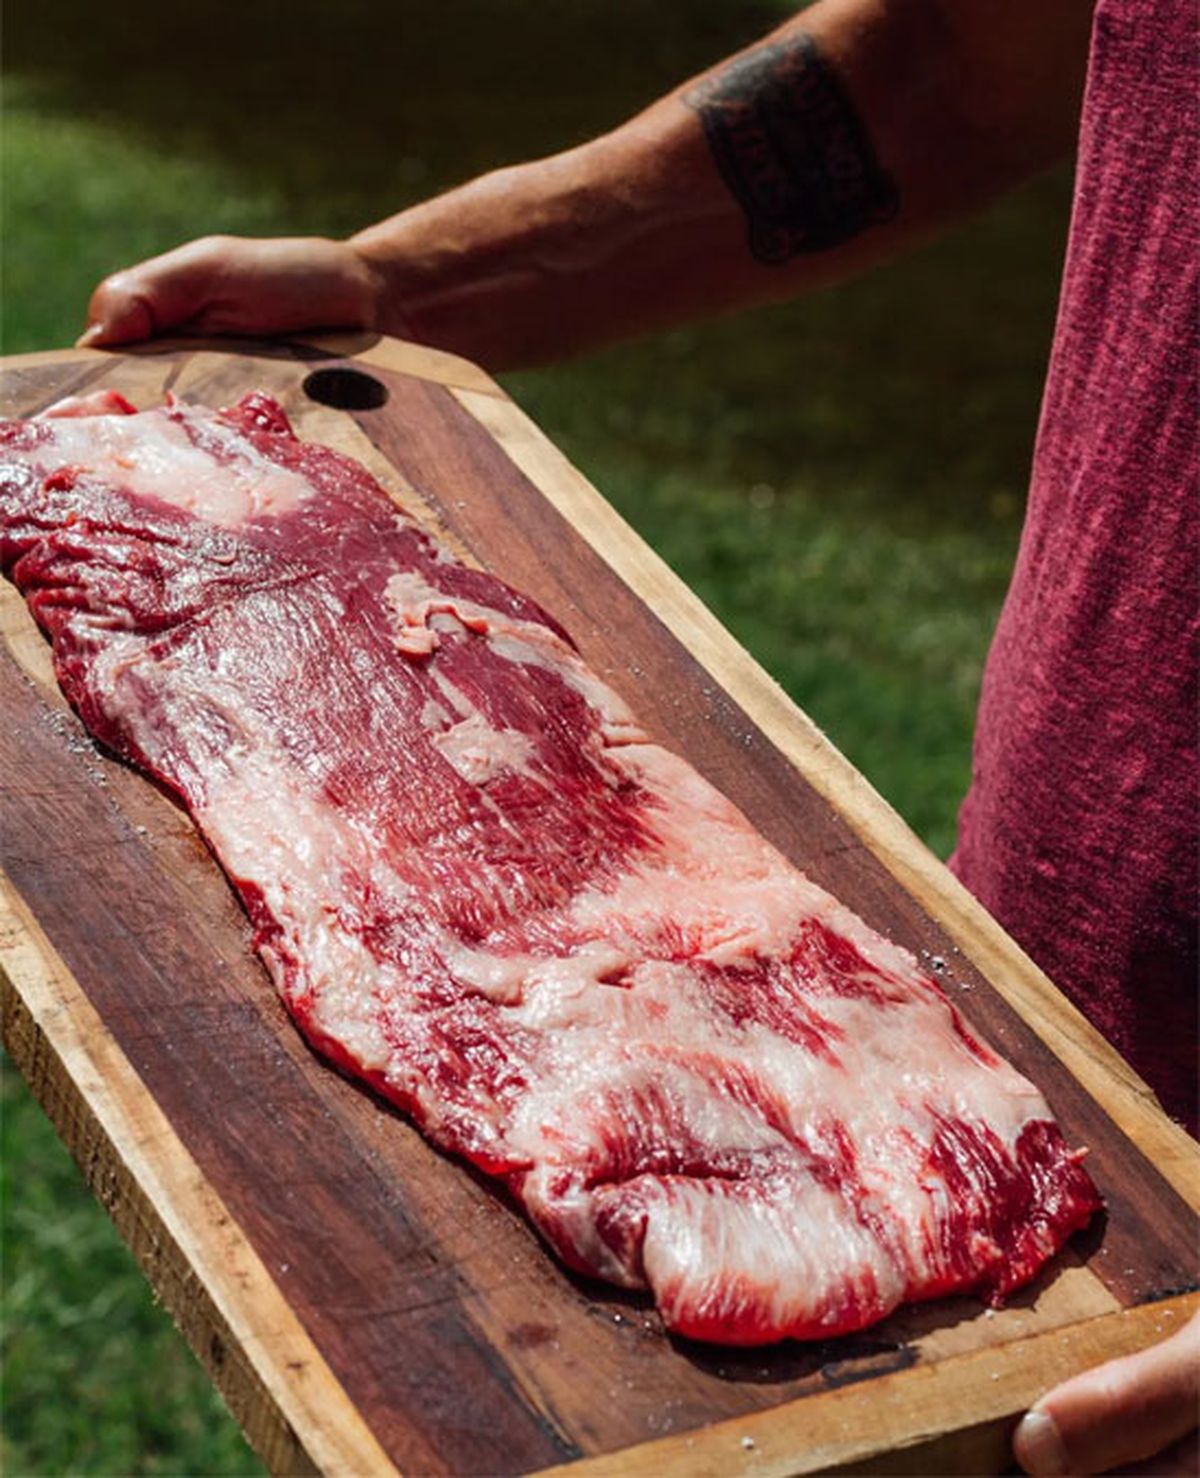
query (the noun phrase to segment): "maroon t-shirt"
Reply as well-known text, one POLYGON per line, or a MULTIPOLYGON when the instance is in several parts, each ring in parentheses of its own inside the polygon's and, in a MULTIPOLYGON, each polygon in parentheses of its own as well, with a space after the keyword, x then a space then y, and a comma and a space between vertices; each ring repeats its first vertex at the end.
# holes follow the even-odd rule
POLYGON ((1198 270, 1196 13, 1191 0, 1102 0, 1096 10, 1081 133, 1075 200, 1058 320, 1036 447, 1029 505, 1016 569, 987 665, 977 730, 972 785, 962 809, 954 868, 968 886, 1195 1133, 1197 1089, 1197 769, 1198 491, 1196 347, 1198 270))

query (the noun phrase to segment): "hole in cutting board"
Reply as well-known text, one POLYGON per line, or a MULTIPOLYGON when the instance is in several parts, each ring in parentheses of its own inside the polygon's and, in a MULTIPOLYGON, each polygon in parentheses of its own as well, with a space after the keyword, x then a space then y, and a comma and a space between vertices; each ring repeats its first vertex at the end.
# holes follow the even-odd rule
POLYGON ((309 398, 323 405, 342 410, 362 410, 379 408, 387 402, 389 395, 387 387, 373 376, 352 368, 333 367, 318 369, 308 374, 302 382, 302 389, 309 398))

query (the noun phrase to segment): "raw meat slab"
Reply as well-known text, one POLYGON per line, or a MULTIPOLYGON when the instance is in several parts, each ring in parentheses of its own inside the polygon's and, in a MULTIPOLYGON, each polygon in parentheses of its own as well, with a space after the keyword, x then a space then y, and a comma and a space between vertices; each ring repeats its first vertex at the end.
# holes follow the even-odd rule
MULTIPOLYGON (((721 1415, 721 1410, 730 1411, 729 1400, 736 1399, 741 1401, 743 1410, 749 1409, 745 1404, 747 1397, 756 1396, 753 1405, 773 1405, 786 1391, 786 1375, 787 1363, 776 1358, 762 1369, 770 1369, 773 1373, 765 1388, 760 1384, 747 1387, 744 1383, 731 1388, 729 1384, 729 1372, 738 1370, 736 1363, 731 1367, 726 1367, 724 1376, 716 1376, 716 1385, 702 1379, 697 1383, 695 1376, 699 1368, 692 1361, 693 1375, 689 1382, 677 1383, 681 1373, 677 1361, 675 1370, 676 1388, 673 1396, 667 1395, 667 1389, 657 1384, 655 1380, 645 1381, 654 1364, 647 1368, 639 1364, 638 1371, 640 1382, 649 1385, 644 1397, 642 1390, 636 1388, 628 1398, 628 1406, 635 1409, 622 1415, 637 1423, 636 1410, 644 1411, 648 1420, 654 1417, 654 1413, 658 1412, 657 1421, 667 1420, 672 1427, 685 1427, 721 1415), (689 1384, 694 1389, 688 1397, 682 1394, 689 1384), (707 1388, 707 1396, 699 1394, 707 1388)), ((832 866, 841 873, 849 886, 838 889, 848 894, 853 891, 858 895, 855 900, 860 908, 873 910, 878 918, 882 899, 885 912, 890 906, 886 889, 882 893, 870 866, 864 866, 864 856, 859 848, 856 852, 847 846, 848 837, 844 834, 839 835, 839 826, 831 823, 828 813, 822 816, 822 808, 806 798, 802 789, 797 792, 793 778, 789 804, 782 807, 778 798, 765 807, 758 803, 760 811, 765 812, 766 826, 775 829, 777 836, 781 827, 786 828, 793 816, 799 815, 799 819, 810 823, 803 827, 804 844, 812 849, 812 854, 820 861, 825 858, 824 866, 832 866)), ((739 798, 748 810, 756 803, 755 790, 764 784, 764 773, 769 786, 771 773, 778 763, 769 745, 763 745, 754 736, 753 731, 745 728, 744 722, 735 717, 718 692, 715 707, 715 729, 719 732, 725 723, 729 723, 731 746, 728 752, 732 761, 721 759, 719 749, 709 751, 701 760, 717 778, 724 780, 731 775, 736 779, 739 767, 738 755, 743 746, 743 738, 750 737, 753 744, 759 747, 753 770, 754 783, 750 788, 750 805, 744 794, 739 798)), ((552 1320, 527 1319, 520 1322, 523 1326, 518 1343, 522 1346, 519 1356, 510 1350, 510 1358, 527 1367, 539 1367, 541 1373, 532 1384, 545 1391, 556 1386, 561 1397, 570 1384, 569 1378, 562 1374, 561 1368, 565 1362, 561 1354, 551 1357, 538 1342, 543 1339, 549 1343, 551 1329, 555 1330, 554 1339, 558 1341, 563 1331, 561 1311, 556 1311, 552 1320)), ((467 479, 475 472, 474 482, 478 481, 478 469, 470 465, 473 460, 488 463, 489 474, 500 476, 504 501, 525 498, 528 485, 518 478, 514 484, 510 463, 507 475, 504 470, 504 458, 496 459, 485 441, 477 437, 471 442, 469 431, 469 418, 463 417, 458 422, 459 410, 446 395, 444 402, 438 402, 438 411, 445 423, 453 423, 459 432, 466 430, 453 445, 451 461, 457 456, 460 466, 465 461, 467 479), (467 459, 463 455, 463 448, 470 450, 471 456, 467 459)), ((424 481, 429 480, 423 462, 430 436, 430 417, 421 415, 433 402, 434 388, 397 377, 383 376, 393 389, 394 398, 405 398, 409 409, 416 409, 418 422, 421 426, 421 432, 405 453, 409 475, 424 481)), ((604 593, 598 590, 591 570, 580 580, 577 568, 564 581, 570 591, 576 615, 568 618, 568 623, 585 638, 585 648, 591 632, 587 618, 590 597, 604 593)), ((681 704, 675 694, 665 695, 665 686, 661 683, 648 687, 652 717, 662 727, 659 715, 665 712, 670 720, 677 721, 680 714, 684 714, 685 724, 695 724, 686 704, 681 704)), ((628 1436, 614 1436, 619 1422, 614 1421, 615 1413, 605 1418, 611 1434, 608 1438, 595 1435, 586 1437, 587 1423, 581 1425, 578 1417, 562 1419, 577 1434, 572 1440, 581 1444, 579 1451, 596 1451, 612 1445, 614 1437, 618 1446, 632 1439, 628 1436)), ((934 947, 950 956, 951 946, 927 931, 914 934, 911 924, 905 925, 903 912, 900 918, 901 929, 907 929, 907 943, 934 947)), ((457 1246, 463 1258, 467 1252, 465 1238, 460 1235, 456 1241, 453 1220, 443 1219, 437 1228, 436 1234, 443 1247, 449 1243, 457 1246)), ((543 528, 526 535, 532 547, 526 561, 536 565, 538 553, 538 540, 540 536, 544 546, 544 536, 548 515, 544 505, 538 510, 535 502, 535 520, 540 518, 543 528)), ((973 992, 965 998, 976 1013, 995 1014, 995 1006, 988 1001, 986 991, 973 992)), ((392 425, 382 426, 377 422, 373 428, 376 440, 390 452, 394 460, 399 460, 389 444, 394 432, 392 425)), ((1001 1010, 998 1016, 999 1032, 989 1024, 988 1030, 999 1038, 1013 1036, 1013 1020, 1001 1010)), ((594 1371, 616 1370, 620 1366, 611 1366, 602 1352, 605 1341, 601 1340, 599 1348, 594 1352, 589 1352, 589 1357, 596 1360, 594 1371)), ((470 535, 470 521, 478 511, 477 504, 473 503, 463 513, 464 532, 470 535)), ((621 605, 627 598, 618 586, 616 593, 616 608, 621 616, 626 616, 628 608, 621 605)), ((646 619, 634 609, 627 627, 636 634, 640 622, 646 619)), ((391 1406, 394 1420, 396 1407, 403 1404, 400 1391, 392 1391, 391 1406)), ((808 1377, 799 1374, 793 1377, 792 1390, 798 1390, 803 1388, 808 1377)), ((471 402, 472 413, 478 417, 492 413, 486 408, 481 409, 478 402, 471 402)), ((1125 1209, 1120 1197, 1114 1202, 1110 1193, 1110 1203, 1113 1207, 1114 1217, 1125 1209)), ((895 1348, 894 1341, 885 1338, 881 1343, 880 1354, 889 1347, 895 1348)), ((494 1283, 489 1297, 494 1311, 497 1301, 497 1290, 494 1283)), ((448 497, 444 507, 453 514, 457 500, 448 497)), ((1010 1316, 1005 1313, 991 1327, 1008 1327, 1004 1323, 1010 1316)), ((857 1356, 849 1350, 846 1358, 862 1360, 869 1357, 860 1352, 857 1356)), ((1028 1059, 1030 1045, 1018 1041, 1018 1045, 1028 1059)), ((710 718, 703 731, 708 734, 714 727, 714 719, 710 718)), ((490 404, 499 409, 503 407, 503 402, 494 396, 490 404)), ((633 1441, 637 1438, 635 1428, 627 1423, 623 1430, 627 1433, 634 1431, 633 1441)), ((645 645, 633 648, 639 657, 644 655, 645 645)), ((509 1333, 513 1333, 520 1325, 510 1322, 507 1327, 509 1333)), ((398 1126, 392 1125, 388 1142, 389 1146, 398 1126)), ((655 1431, 654 1424, 641 1428, 644 1433, 655 1431)), ((147 1028, 142 1026, 142 1041, 148 1041, 147 1028)), ((645 1336, 639 1327, 635 1335, 640 1342, 645 1336)), ((1090 1311, 1096 1313, 1101 1311, 1102 1305, 1094 1305, 1090 1311)), ((239 1218, 244 1222, 248 1219, 244 1207, 239 1218)), ((458 1348, 461 1352, 468 1346, 460 1339, 458 1348)), ((493 527, 493 535, 501 527, 498 519, 493 527)), ((715 689, 708 683, 710 703, 715 689)), ((963 979, 963 984, 975 986, 975 981, 963 979)), ((443 444, 441 462, 446 463, 445 448, 443 444)), ((592 1290, 588 1290, 587 1297, 591 1301, 595 1296, 592 1290)), ((962 974, 969 978, 971 972, 963 968, 962 974)), ((537 1265, 529 1262, 526 1266, 527 1271, 537 1265)), ((618 685, 623 678, 619 672, 616 674, 618 685)), ((467 400, 473 392, 469 392, 460 399, 467 400)), ((505 536, 511 537, 511 530, 504 529, 505 536)), ((1096 1135, 1078 1135, 1095 1140, 1096 1135)), ((520 1445, 510 1444, 515 1453, 520 1445)), ((447 1450, 444 1436, 441 1450, 447 1450)), ((758 824, 763 825, 765 820, 760 815, 758 824)), ((1056 1101, 1061 1097, 1061 1092, 1055 1092, 1056 1101)), ((1164 1286, 1160 1277, 1158 1292, 1164 1286)), ((531 1312, 534 1305, 530 1303, 526 1306, 531 1312)), ((43 917, 50 911, 44 908, 43 917)), ((912 1348, 903 1343, 901 1348, 912 1348)), ((1046 1058, 1046 1062, 1052 1064, 1052 1059, 1046 1058)), ((359 1399, 360 1408, 365 1404, 359 1399)), ((261 1227, 258 1237, 261 1243, 261 1227)), ((518 1298, 516 1307, 522 1302, 518 1298)), ((651 617, 651 631, 654 624, 651 617)), ((1022 1036, 1018 1029, 1017 1037, 1022 1036)), ((1139 1295, 1133 1293, 1135 1300, 1139 1295)), ((1022 1316, 1029 1312, 1025 1309, 1022 1316)), ((819 1369, 819 1365, 810 1368, 819 1369)))
POLYGON ((62 402, 40 418, 0 423, 0 561, 51 638, 60 685, 95 736, 180 795, 242 897, 263 959, 290 1011, 317 1049, 407 1112, 434 1143, 502 1180, 569 1267, 627 1288, 649 1288, 669 1330, 734 1345, 858 1331, 907 1301, 972 1291, 999 1300, 1026 1282, 1101 1205, 1078 1152, 1069 1149, 1040 1094, 971 1031, 930 974, 786 862, 719 793, 643 731, 634 713, 585 666, 566 633, 529 599, 430 540, 357 462, 297 438, 278 402, 257 391, 216 412, 177 401, 141 412, 110 391, 62 402))

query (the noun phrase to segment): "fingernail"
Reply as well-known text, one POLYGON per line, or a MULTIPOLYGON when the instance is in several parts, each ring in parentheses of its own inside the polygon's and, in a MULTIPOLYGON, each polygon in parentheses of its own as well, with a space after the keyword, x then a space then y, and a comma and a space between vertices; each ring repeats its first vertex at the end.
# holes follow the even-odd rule
POLYGON ((1025 1415, 1016 1429, 1013 1442, 1015 1454, 1026 1472, 1036 1478, 1059 1478, 1068 1472, 1066 1451, 1056 1424, 1048 1413, 1034 1409, 1025 1415))

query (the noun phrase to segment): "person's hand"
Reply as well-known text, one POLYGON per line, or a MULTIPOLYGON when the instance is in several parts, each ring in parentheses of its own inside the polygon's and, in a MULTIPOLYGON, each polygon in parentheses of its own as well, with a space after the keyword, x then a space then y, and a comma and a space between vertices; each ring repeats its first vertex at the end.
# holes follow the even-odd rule
POLYGON ((375 270, 347 243, 321 238, 251 239, 211 235, 106 277, 92 293, 80 346, 99 347, 135 341, 171 332, 266 335, 307 329, 372 327, 380 289, 375 270))
POLYGON ((1200 1422, 1200 1312, 1173 1336, 1139 1353, 1117 1359, 1068 1380, 1042 1397, 1018 1425, 1013 1442, 1014 1454, 1024 1471, 1039 1478, 1055 1475, 1092 1475, 1110 1471, 1188 1475, 1198 1472, 1195 1441, 1184 1441, 1200 1422))

